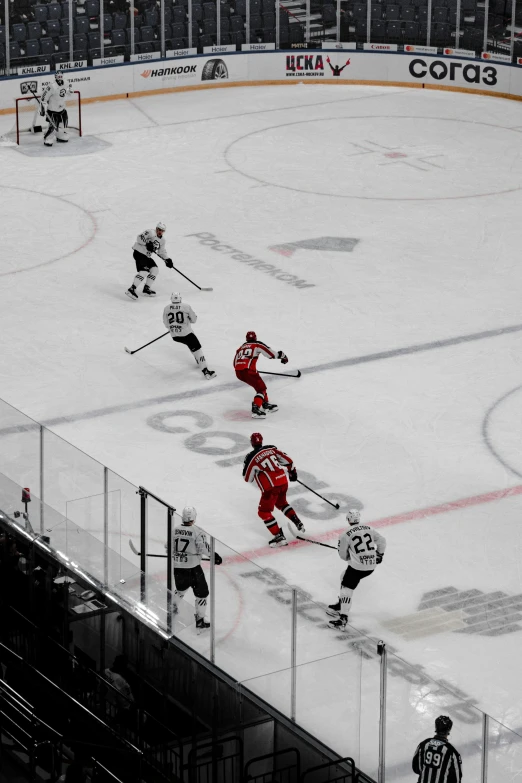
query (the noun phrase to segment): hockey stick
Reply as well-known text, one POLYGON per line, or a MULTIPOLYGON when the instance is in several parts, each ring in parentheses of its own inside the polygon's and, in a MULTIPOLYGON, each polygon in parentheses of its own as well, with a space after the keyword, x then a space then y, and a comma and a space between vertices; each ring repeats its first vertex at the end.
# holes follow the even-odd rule
MULTIPOLYGON (((138 551, 133 543, 131 539, 129 539, 129 545, 133 553, 137 556, 141 556, 141 552, 138 551)), ((149 557, 164 558, 168 558, 168 554, 157 554, 147 553, 146 556, 149 557)), ((205 561, 209 561, 209 558, 206 558, 202 557, 201 559, 205 561)))
POLYGON ((308 486, 298 479, 297 478, 297 482, 317 496, 335 508, 338 509, 340 508, 340 505, 332 502, 308 486))
POLYGON ((155 342, 160 339, 169 334, 170 332, 168 331, 144 345, 137 349, 132 351, 126 347, 124 349, 127 353, 132 355, 133 354, 139 351, 155 342))
POLYGON ((198 285, 178 269, 177 268, 173 266, 173 270, 175 271, 183 277, 193 285, 201 291, 208 292, 214 291, 213 290, 213 288, 209 287, 201 287, 198 285))
POLYGON ((301 372, 299 369, 296 374, 279 373, 275 372, 267 371, 258 371, 262 374, 267 374, 279 376, 284 377, 300 378, 301 376, 301 372))
POLYGON ((323 543, 315 540, 302 537, 298 535, 295 537, 299 540, 318 545, 325 547, 330 548, 337 550, 339 548, 334 546, 323 543))
MULTIPOLYGON (((58 129, 54 122, 48 113, 46 109, 44 115, 41 114, 39 115, 47 119, 47 121, 53 128, 56 133, 58 132, 58 129)), ((37 102, 40 108, 42 108, 42 104, 40 100, 34 91, 29 87, 30 91, 37 102)))

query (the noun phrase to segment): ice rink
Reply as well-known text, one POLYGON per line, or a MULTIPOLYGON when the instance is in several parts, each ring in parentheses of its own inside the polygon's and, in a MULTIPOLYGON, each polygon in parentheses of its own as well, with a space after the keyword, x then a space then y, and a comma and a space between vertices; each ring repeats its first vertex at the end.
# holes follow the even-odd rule
MULTIPOLYGON (((399 719, 389 742, 390 781, 412 780, 409 762, 417 741, 430 733, 435 715, 449 713, 459 722, 451 739, 463 751, 465 779, 478 780, 481 725, 477 707, 522 736, 522 681, 519 661, 522 632, 522 332, 520 242, 522 203, 522 104, 500 99, 427 90, 314 84, 196 91, 84 106, 84 139, 71 141, 67 156, 28 156, 13 148, 0 148, 2 252, 0 397, 134 483, 141 484, 177 507, 196 505, 199 524, 219 540, 215 548, 232 562, 217 578, 223 631, 217 640, 216 663, 276 702, 288 684, 271 673, 288 666, 288 604, 277 600, 279 580, 300 588, 313 606, 335 601, 342 564, 334 551, 306 544, 271 551, 257 511, 258 491, 241 481, 241 463, 254 430, 293 456, 301 478, 342 506, 338 512, 299 486, 289 494, 311 537, 335 544, 347 508, 354 506, 387 537, 384 563, 355 593, 349 622, 416 669, 417 683, 407 665, 392 678, 391 715, 408 714, 406 729, 399 719), (261 423, 250 418, 251 390, 236 381, 232 368, 234 352, 252 328, 265 343, 288 354, 289 365, 259 360, 260 369, 303 373, 300 379, 264 377, 280 411, 261 423), (180 270, 213 293, 202 293, 160 263, 156 299, 131 302, 124 294, 135 274, 131 248, 137 233, 165 221, 167 250, 180 270), (132 357, 125 353, 164 332, 161 315, 172 291, 179 291, 199 316, 195 329, 217 379, 205 382, 188 351, 167 337, 132 357), (454 704, 438 698, 421 673, 457 693, 454 704), (270 572, 262 578, 235 561, 227 546, 270 572), (84 155, 92 136, 106 144, 84 155)), ((313 610, 300 613, 300 665, 328 655, 356 693, 359 667, 379 665, 362 657, 355 636, 336 635, 313 610)), ((298 718, 338 751, 368 765, 374 758, 376 728, 369 716, 355 751, 343 724, 328 725, 333 701, 340 698, 319 666, 317 676, 325 678, 324 703, 298 702, 298 718)), ((518 780, 522 773, 522 740, 491 729, 504 760, 490 763, 491 782, 518 780)), ((370 716, 378 693, 361 690, 359 707, 370 716)), ((122 551, 132 559, 126 540, 137 533, 122 521, 122 551)), ((154 543, 163 552, 164 529, 151 530, 154 543)), ((82 498, 82 488, 72 488, 68 500, 82 498)), ((0 135, 13 119, 0 117, 0 135)), ((346 720, 356 722, 354 702, 346 720)))

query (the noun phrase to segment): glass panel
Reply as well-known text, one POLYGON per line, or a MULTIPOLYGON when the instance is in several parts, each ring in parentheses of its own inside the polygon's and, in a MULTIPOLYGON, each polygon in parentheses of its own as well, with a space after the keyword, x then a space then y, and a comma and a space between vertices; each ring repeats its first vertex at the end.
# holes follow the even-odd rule
POLYGON ((48 429, 44 429, 43 438, 43 478, 45 503, 65 516, 67 502, 103 493, 104 489, 104 470, 101 464, 48 429))
POLYGON ((107 470, 107 483, 109 494, 118 490, 120 497, 120 530, 121 540, 119 550, 123 559, 134 564, 135 569, 139 570, 140 562, 139 557, 134 554, 130 546, 131 542, 137 551, 140 547, 140 497, 137 487, 110 470, 107 470))
POLYGON ((450 739, 461 752, 466 778, 480 782, 482 735, 482 713, 437 681, 432 680, 419 668, 414 668, 396 656, 388 654, 386 745, 386 778, 389 783, 399 783, 411 779, 411 768, 405 770, 404 762, 412 757, 416 747, 420 741, 434 735, 434 721, 439 714, 449 714, 454 723, 450 739))
POLYGON ((66 505, 66 513, 67 519, 89 534, 103 543, 107 543, 111 553, 107 561, 107 574, 104 570, 104 584, 110 584, 120 578, 120 567, 119 563, 121 556, 121 492, 117 490, 100 495, 96 495, 73 501, 68 501, 66 505), (107 541, 105 542, 105 515, 107 511, 107 541))
POLYGON ((0 472, 0 512, 13 519, 28 533, 37 535, 42 532, 41 521, 41 516, 42 506, 37 496, 32 496, 31 502, 27 504, 27 517, 26 514, 26 507, 22 500, 22 489, 20 485, 9 478, 0 472))
POLYGON ((0 400, 0 472, 21 486, 29 488, 39 496, 40 472, 40 426, 15 408, 0 400))
MULTIPOLYGON (((522 734, 510 730, 500 723, 489 717, 487 756, 488 783, 495 783, 500 780, 504 783, 513 783, 520 780, 522 765, 522 734)), ((513 717, 516 721, 518 715, 518 709, 513 717)))

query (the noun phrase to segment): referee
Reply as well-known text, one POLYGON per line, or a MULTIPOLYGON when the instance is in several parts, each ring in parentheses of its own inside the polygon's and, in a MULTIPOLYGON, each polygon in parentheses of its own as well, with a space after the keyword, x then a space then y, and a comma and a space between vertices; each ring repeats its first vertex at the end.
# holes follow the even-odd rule
POLYGON ((414 755, 412 762, 413 771, 418 775, 418 783, 461 783, 462 777, 462 759, 457 750, 449 743, 448 739, 453 723, 448 716, 439 716, 435 721, 435 737, 426 739, 419 744, 414 755))

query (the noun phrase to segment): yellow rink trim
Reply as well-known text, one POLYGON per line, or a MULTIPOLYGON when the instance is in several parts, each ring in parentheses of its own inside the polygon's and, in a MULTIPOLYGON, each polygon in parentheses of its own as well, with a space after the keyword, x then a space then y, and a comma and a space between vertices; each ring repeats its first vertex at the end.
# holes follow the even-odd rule
MULTIPOLYGON (((522 95, 515 95, 493 91, 456 86, 421 83, 360 80, 319 79, 311 82, 298 77, 296 78, 275 80, 210 82, 205 84, 190 85, 177 87, 162 88, 155 90, 147 90, 86 98, 82 98, 82 105, 99 102, 128 99, 180 92, 225 88, 244 87, 305 84, 310 85, 355 85, 422 89, 455 92, 499 98, 510 100, 522 101, 522 95)), ((15 114, 15 108, 0 109, 0 115, 15 114)))

